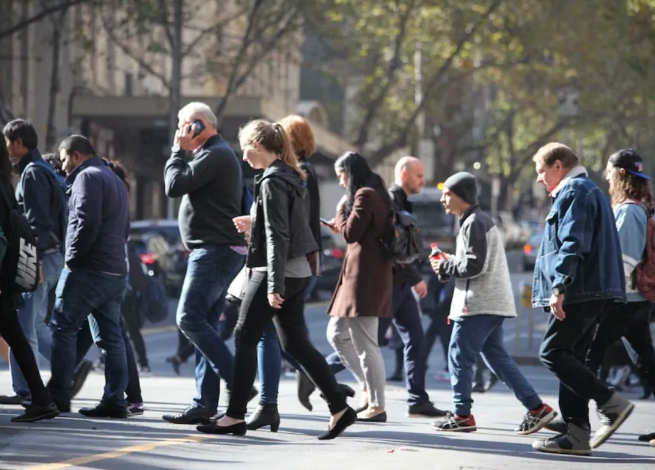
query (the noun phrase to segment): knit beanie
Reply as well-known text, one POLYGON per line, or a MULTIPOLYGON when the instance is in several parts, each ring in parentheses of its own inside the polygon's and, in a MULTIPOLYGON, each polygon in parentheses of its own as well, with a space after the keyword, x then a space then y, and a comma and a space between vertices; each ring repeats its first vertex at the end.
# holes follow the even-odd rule
POLYGON ((476 177, 468 172, 458 172, 447 179, 444 183, 444 187, 448 188, 451 192, 470 205, 475 205, 478 201, 478 190, 476 177))

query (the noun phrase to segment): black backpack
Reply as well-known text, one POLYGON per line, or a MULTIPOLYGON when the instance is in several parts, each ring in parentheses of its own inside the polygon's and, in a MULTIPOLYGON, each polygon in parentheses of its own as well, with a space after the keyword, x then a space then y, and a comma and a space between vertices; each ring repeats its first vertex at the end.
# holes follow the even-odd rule
POLYGON ((417 219, 408 212, 400 209, 392 203, 392 210, 390 215, 391 223, 391 227, 385 237, 379 237, 382 244, 391 260, 395 264, 409 264, 419 259, 421 254, 422 240, 420 236, 417 219))
POLYGON ((13 194, 8 194, 7 188, 0 182, 0 192, 5 208, 5 215, 2 226, 7 242, 7 249, 0 267, 0 289, 3 293, 5 290, 17 293, 32 292, 36 289, 40 281, 39 267, 40 261, 37 253, 36 240, 26 219, 20 212, 15 198, 13 194))

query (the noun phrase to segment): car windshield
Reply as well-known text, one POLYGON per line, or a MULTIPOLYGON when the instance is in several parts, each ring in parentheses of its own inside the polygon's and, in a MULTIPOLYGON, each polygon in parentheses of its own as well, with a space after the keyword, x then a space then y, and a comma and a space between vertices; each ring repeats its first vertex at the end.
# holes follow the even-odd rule
POLYGON ((412 214, 418 221, 421 233, 425 236, 448 236, 453 234, 453 229, 454 217, 446 215, 445 210, 441 204, 437 202, 412 202, 412 214))
POLYGON ((136 228, 132 227, 130 230, 130 238, 140 239, 149 238, 155 235, 160 235, 171 245, 175 245, 180 244, 181 238, 178 226, 148 226, 146 227, 140 227, 136 228))

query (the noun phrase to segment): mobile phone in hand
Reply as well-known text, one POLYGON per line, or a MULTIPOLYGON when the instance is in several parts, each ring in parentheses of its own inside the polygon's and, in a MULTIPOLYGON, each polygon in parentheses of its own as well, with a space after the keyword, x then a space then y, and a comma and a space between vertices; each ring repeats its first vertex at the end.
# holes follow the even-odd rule
POLYGON ((195 120, 189 127, 188 132, 191 133, 192 131, 192 137, 194 138, 198 136, 201 132, 205 130, 205 127, 201 120, 195 120))
POLYGON ((320 222, 324 225, 328 226, 332 226, 332 225, 328 220, 321 218, 320 217, 320 222))

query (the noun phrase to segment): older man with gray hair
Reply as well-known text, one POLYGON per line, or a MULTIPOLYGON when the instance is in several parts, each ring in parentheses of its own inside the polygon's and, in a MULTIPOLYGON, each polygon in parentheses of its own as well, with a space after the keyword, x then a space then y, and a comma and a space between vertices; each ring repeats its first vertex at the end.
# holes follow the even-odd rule
POLYGON ((171 156, 166 164, 164 172, 166 195, 172 198, 182 197, 179 213, 179 226, 183 243, 190 252, 186 276, 180 297, 176 319, 178 327, 196 347, 196 378, 197 394, 191 407, 179 415, 165 415, 162 419, 175 424, 207 424, 217 411, 221 377, 226 381, 228 390, 232 389, 233 357, 217 331, 219 317, 223 309, 227 289, 244 264, 246 249, 245 237, 237 232, 232 219, 242 215, 243 179, 240 161, 226 141, 218 134, 216 116, 205 103, 192 102, 178 112, 179 121, 171 156), (185 158, 187 151, 193 155, 189 161, 185 158))

